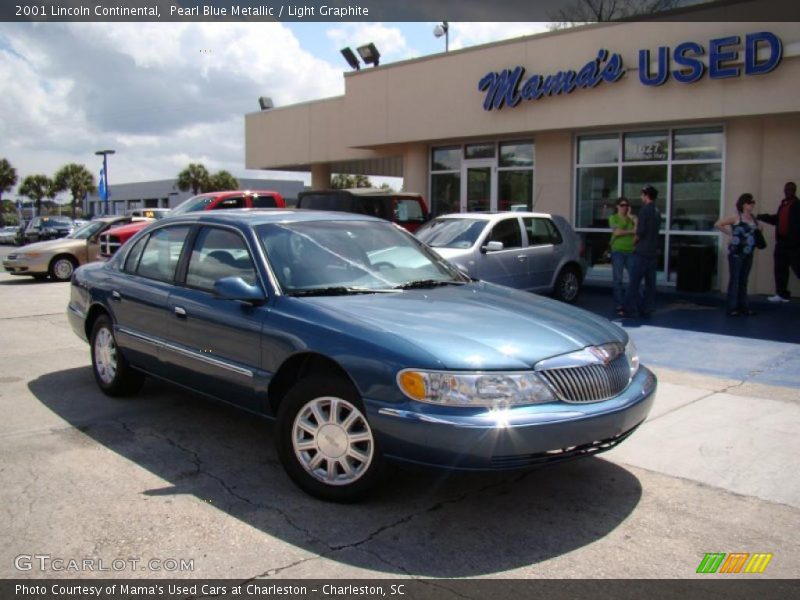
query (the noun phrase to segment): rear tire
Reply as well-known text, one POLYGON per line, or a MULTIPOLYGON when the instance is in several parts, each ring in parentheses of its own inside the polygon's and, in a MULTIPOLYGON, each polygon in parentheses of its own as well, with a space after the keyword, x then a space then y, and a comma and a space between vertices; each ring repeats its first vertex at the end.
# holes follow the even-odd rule
POLYGON ((562 269, 556 280, 553 292, 553 297, 561 301, 572 304, 576 302, 580 292, 581 284, 580 275, 578 271, 575 267, 567 266, 562 269))
POLYGON ((301 380, 290 390, 281 403, 278 413, 276 443, 281 461, 290 478, 307 493, 323 500, 335 502, 353 502, 363 498, 376 486, 383 472, 383 461, 361 400, 349 382, 339 376, 301 380))
POLYGON ((94 323, 90 339, 91 354, 93 371, 97 384, 106 395, 116 397, 131 395, 139 391, 144 382, 144 375, 132 369, 123 355, 117 347, 111 319, 105 315, 101 315, 94 323))
POLYGON ((55 281, 63 282, 70 281, 75 269, 78 265, 77 261, 74 257, 67 255, 62 255, 54 258, 51 262, 49 268, 49 276, 55 281))

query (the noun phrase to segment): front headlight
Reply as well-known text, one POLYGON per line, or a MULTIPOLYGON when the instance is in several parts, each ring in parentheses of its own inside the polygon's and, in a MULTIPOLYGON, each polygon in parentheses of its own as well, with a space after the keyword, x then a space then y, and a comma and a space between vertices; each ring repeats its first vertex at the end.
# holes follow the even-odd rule
POLYGON ((640 365, 638 352, 635 345, 631 339, 629 338, 625 348, 625 352, 630 368, 630 377, 633 378, 639 370, 640 365))
POLYGON ((495 372, 473 373, 409 370, 398 372, 397 381, 402 392, 411 399, 432 404, 453 406, 503 408, 549 402, 557 400, 549 388, 535 372, 495 372))

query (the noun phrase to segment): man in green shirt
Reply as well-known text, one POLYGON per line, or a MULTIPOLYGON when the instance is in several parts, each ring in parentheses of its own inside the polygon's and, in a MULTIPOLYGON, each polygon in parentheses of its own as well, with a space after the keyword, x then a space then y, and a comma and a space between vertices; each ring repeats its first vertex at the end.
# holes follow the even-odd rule
POLYGON ((634 238, 636 226, 636 221, 630 214, 630 202, 624 197, 620 197, 615 204, 617 212, 609 217, 609 225, 612 230, 610 242, 613 285, 613 295, 616 312, 622 310, 624 302, 623 272, 628 270, 628 278, 630 279, 631 258, 634 248, 634 238))

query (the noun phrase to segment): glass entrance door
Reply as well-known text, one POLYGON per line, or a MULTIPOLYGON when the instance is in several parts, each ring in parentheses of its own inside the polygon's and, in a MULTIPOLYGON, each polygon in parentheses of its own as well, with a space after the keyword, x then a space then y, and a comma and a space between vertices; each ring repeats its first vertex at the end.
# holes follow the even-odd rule
POLYGON ((496 172, 494 160, 486 160, 476 161, 467 161, 465 167, 466 175, 462 180, 463 184, 461 207, 462 212, 470 212, 496 210, 497 205, 496 188, 496 172))

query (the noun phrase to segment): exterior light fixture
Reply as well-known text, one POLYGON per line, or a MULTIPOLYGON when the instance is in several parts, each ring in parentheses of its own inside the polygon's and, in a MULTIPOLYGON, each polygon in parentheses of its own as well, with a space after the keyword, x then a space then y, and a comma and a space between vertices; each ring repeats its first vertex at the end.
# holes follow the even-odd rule
POLYGON ((433 32, 435 37, 439 38, 445 35, 446 46, 445 51, 448 52, 449 50, 449 23, 446 21, 444 21, 435 27, 433 32))
POLYGON ((379 66, 380 53, 373 42, 368 44, 364 45, 357 48, 358 53, 366 64, 372 64, 375 66, 379 66))
POLYGON ((348 63, 351 68, 355 70, 360 70, 360 64, 354 52, 348 47, 341 49, 340 51, 343 56, 348 63))
POLYGON ((263 97, 259 97, 259 103, 261 110, 268 110, 274 108, 274 104, 271 98, 262 96, 263 97))

